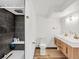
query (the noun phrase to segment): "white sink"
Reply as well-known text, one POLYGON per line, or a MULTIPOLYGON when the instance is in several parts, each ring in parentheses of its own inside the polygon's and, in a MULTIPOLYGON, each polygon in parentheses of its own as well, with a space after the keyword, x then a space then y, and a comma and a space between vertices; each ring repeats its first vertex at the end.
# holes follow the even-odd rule
POLYGON ((79 45, 79 39, 69 38, 65 39, 65 40, 71 43, 78 43, 79 45))
POLYGON ((61 35, 56 35, 57 38, 62 39, 68 42, 72 43, 79 44, 79 39, 74 39, 73 37, 67 36, 67 37, 63 35, 59 34, 61 35))
POLYGON ((79 48, 79 39, 74 39, 73 37, 69 36, 67 36, 67 37, 61 34, 58 35, 57 33, 55 36, 56 37, 60 40, 72 47, 77 48, 79 48))

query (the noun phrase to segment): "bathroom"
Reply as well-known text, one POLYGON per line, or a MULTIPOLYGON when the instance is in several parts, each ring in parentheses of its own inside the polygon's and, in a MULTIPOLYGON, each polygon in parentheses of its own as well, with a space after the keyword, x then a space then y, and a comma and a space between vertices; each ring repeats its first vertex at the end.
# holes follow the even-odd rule
POLYGON ((0 0, 0 59, 79 59, 79 26, 78 28, 79 22, 79 0, 0 0))
POLYGON ((37 59, 78 59, 79 57, 78 58, 79 45, 78 47, 79 43, 79 26, 78 28, 79 22, 79 9, 78 4, 79 6, 79 1, 77 0, 59 0, 61 1, 55 0, 49 0, 51 1, 47 0, 27 0, 26 3, 26 12, 25 17, 26 15, 25 26, 25 35, 26 33, 25 38, 26 38, 25 43, 26 41, 25 46, 25 54, 26 54, 25 58, 28 59, 34 59, 32 58, 37 59))

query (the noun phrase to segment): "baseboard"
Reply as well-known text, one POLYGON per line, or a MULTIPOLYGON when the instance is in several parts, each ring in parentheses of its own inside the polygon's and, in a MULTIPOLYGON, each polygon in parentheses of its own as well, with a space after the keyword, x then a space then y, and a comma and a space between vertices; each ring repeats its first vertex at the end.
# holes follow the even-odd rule
MULTIPOLYGON (((46 47, 46 49, 57 49, 57 47, 46 47)), ((40 47, 36 47, 36 49, 40 49, 40 47)))

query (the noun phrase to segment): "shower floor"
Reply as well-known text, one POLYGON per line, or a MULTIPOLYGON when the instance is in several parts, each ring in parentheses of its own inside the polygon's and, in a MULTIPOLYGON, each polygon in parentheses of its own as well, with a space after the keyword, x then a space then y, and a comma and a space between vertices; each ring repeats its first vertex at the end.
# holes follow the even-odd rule
POLYGON ((7 55, 8 58, 4 58, 5 59, 24 59, 24 50, 14 50, 9 53, 7 55), (10 56, 10 55, 11 55, 12 56, 10 56), (9 57, 8 57, 8 56, 9 56, 9 57))

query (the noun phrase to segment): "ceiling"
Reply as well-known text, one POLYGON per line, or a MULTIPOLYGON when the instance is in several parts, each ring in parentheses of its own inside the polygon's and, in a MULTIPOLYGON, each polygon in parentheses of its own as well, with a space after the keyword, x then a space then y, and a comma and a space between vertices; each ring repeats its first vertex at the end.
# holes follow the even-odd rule
POLYGON ((4 8, 16 15, 24 15, 24 2, 25 4, 24 0, 0 0, 0 8, 4 8), (14 10, 21 10, 22 12, 23 13, 19 13, 14 10))
MULTIPOLYGON (((44 17, 48 17, 52 14, 54 13, 54 14, 58 12, 58 13, 63 11, 65 9, 75 1, 77 0, 30 0, 33 2, 34 8, 36 12, 37 15, 40 16, 44 17)), ((24 0, 0 0, 0 6, 3 7, 12 7, 12 9, 10 8, 6 8, 7 10, 15 14, 16 15, 20 15, 24 14, 24 9, 23 9, 24 7, 24 0), (23 13, 18 13, 14 11, 16 8, 17 6, 18 8, 23 10, 23 11, 23 13)))
POLYGON ((4 8, 7 10, 12 13, 16 15, 24 15, 25 13, 24 12, 24 8, 4 8))
POLYGON ((65 9, 75 1, 77 0, 32 0, 36 13, 38 16, 47 17, 49 17, 51 14, 57 12, 55 13, 60 12, 61 12, 65 9))
POLYGON ((0 0, 0 6, 3 7, 24 7, 24 0, 0 0))

